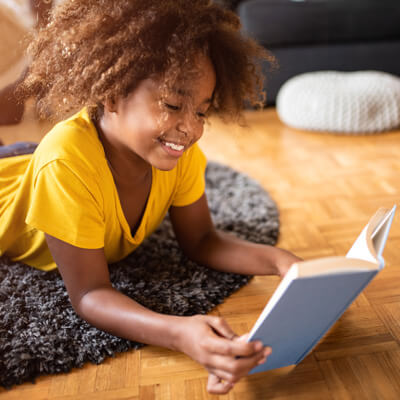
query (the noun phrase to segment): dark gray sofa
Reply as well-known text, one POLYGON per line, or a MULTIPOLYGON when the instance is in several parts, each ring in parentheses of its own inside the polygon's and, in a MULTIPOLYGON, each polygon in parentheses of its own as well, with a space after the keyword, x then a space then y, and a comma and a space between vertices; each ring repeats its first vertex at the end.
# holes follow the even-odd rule
POLYGON ((243 30, 272 52, 279 62, 279 68, 272 72, 267 62, 262 66, 266 75, 267 105, 273 105, 280 87, 288 79, 301 73, 320 70, 354 71, 359 70, 380 70, 400 76, 400 0, 243 0, 220 0, 237 12, 241 19, 243 30))

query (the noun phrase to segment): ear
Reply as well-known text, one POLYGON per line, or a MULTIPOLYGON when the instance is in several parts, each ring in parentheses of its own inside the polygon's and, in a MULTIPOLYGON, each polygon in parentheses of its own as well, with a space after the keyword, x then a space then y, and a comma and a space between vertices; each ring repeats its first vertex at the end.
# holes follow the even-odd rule
POLYGON ((117 111, 117 109, 116 102, 114 98, 109 98, 105 100, 104 107, 106 111, 107 109, 107 112, 113 113, 117 111))

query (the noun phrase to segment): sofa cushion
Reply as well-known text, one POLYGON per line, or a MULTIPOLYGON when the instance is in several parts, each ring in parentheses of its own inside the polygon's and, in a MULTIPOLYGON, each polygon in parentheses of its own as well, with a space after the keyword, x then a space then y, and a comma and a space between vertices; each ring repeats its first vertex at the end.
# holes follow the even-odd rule
POLYGON ((213 2, 218 4, 226 8, 233 10, 235 10, 237 6, 241 3, 241 0, 213 0, 213 2))
POLYGON ((306 0, 302 1, 296 0, 250 0, 240 2, 237 10, 245 31, 262 44, 270 47, 286 45, 351 41, 390 39, 398 39, 400 35, 400 0, 306 0))
POLYGON ((301 74, 290 79, 281 87, 277 97, 277 112, 281 120, 289 126, 299 129, 323 131, 354 134, 359 133, 364 134, 384 131, 400 127, 400 77, 377 71, 337 72, 339 71, 320 71, 301 74))

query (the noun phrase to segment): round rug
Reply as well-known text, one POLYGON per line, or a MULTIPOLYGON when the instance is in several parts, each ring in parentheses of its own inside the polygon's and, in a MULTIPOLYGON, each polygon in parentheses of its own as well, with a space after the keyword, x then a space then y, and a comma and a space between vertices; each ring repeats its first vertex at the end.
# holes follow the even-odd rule
POLYGON ((298 75, 288 80, 281 88, 277 97, 277 112, 282 122, 297 129, 323 131, 346 134, 368 134, 391 130, 400 126, 400 77, 378 71, 341 72, 337 71, 318 71, 298 75))
MULTIPOLYGON (((142 344, 119 338, 99 330, 78 317, 71 306, 62 279, 57 271, 45 272, 0 258, 0 372, 0 385, 7 387, 27 381, 33 381, 37 376, 69 371, 75 367, 81 367, 87 360, 97 364, 116 353, 139 348, 142 344)), ((143 305, 158 312, 177 315, 205 314, 250 280, 250 276, 222 273, 193 263, 182 254, 175 239, 170 222, 167 217, 158 230, 127 258, 110 266, 110 277, 114 287, 143 305)), ((272 245, 276 243, 279 230, 279 217, 275 203, 260 185, 245 175, 237 172, 226 166, 210 162, 206 172, 206 191, 214 223, 220 229, 234 233, 238 236, 256 242, 272 245)))

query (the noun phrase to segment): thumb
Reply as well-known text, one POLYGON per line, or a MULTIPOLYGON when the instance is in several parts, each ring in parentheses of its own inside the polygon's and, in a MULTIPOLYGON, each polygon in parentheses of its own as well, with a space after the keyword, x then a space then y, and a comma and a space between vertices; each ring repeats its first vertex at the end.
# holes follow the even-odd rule
POLYGON ((240 336, 235 337, 234 340, 237 341, 243 342, 247 342, 250 335, 250 333, 245 333, 247 334, 244 334, 240 336))

